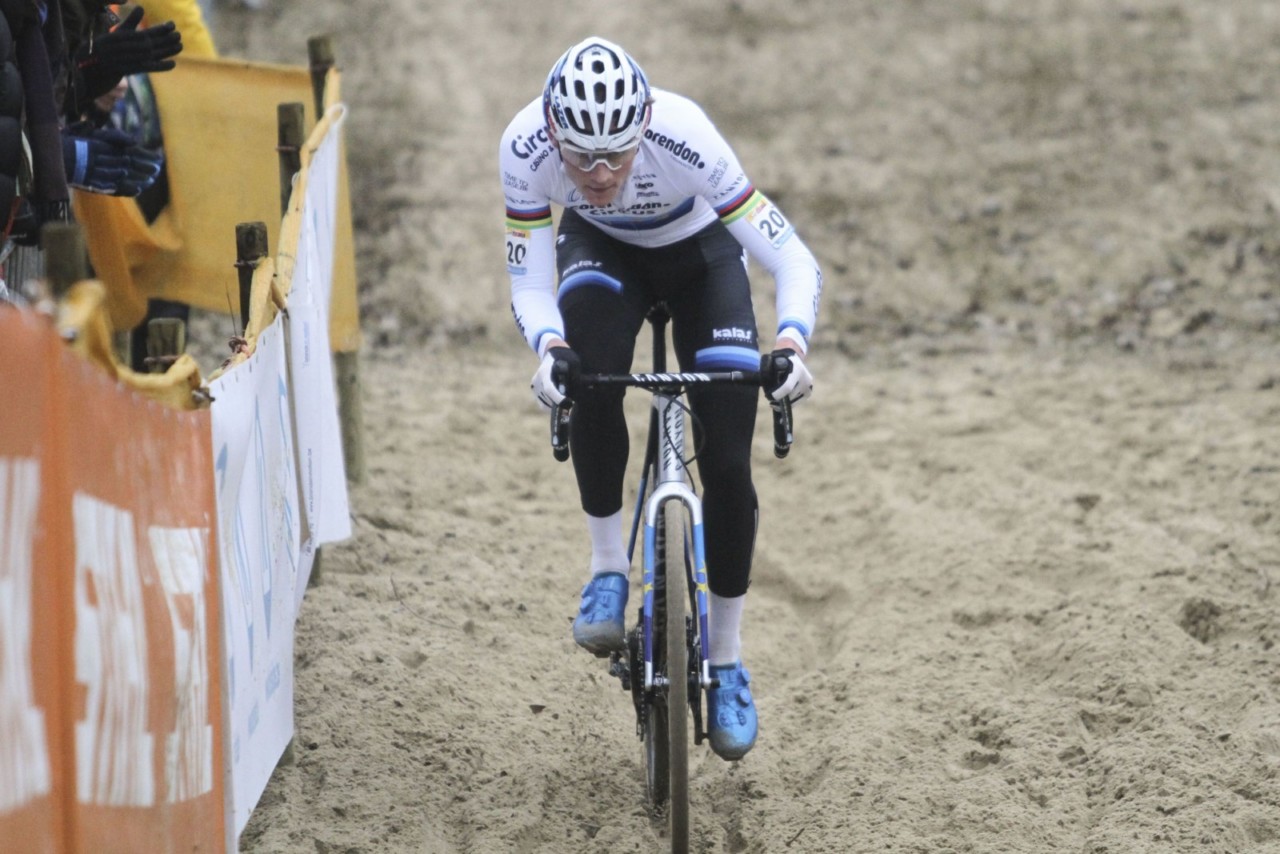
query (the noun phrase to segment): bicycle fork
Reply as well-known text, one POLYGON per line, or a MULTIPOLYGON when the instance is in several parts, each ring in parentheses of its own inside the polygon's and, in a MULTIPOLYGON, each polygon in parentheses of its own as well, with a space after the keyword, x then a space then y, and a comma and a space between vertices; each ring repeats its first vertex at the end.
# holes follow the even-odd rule
MULTIPOLYGON (((686 565, 692 556, 691 580, 696 614, 698 643, 694 645, 698 652, 697 671, 700 685, 704 690, 712 686, 706 644, 708 633, 709 593, 706 572, 703 514, 700 500, 689 484, 684 459, 684 411, 672 397, 659 393, 653 398, 659 421, 656 485, 645 506, 642 595, 644 686, 646 692, 668 685, 673 673, 661 678, 654 673, 654 591, 656 579, 657 523, 662 506, 669 501, 678 501, 687 513, 692 549, 690 554, 690 543, 666 543, 668 573, 674 570, 671 558, 675 548, 679 548, 686 565)), ((684 607, 679 603, 668 602, 667 607, 684 607)))

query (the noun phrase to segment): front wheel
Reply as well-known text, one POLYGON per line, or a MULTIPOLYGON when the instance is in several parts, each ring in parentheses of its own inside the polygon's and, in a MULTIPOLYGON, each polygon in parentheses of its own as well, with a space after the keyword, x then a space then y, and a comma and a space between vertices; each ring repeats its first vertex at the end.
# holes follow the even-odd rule
MULTIPOLYGON (((643 699, 642 734, 646 776, 646 789, 650 806, 656 813, 665 810, 669 795, 669 730, 668 699, 666 693, 660 689, 649 692, 643 699)), ((660 509, 655 528, 655 565, 652 620, 654 673, 660 675, 666 672, 666 598, 665 568, 666 536, 665 515, 660 509)), ((643 659, 643 638, 638 638, 636 653, 638 661, 643 659)), ((637 674, 643 687, 643 671, 637 674)))
POLYGON ((648 798, 653 811, 666 814, 673 852, 687 852, 689 843, 688 802, 688 683, 686 678, 688 657, 684 603, 686 582, 684 558, 683 518, 678 511, 670 513, 661 508, 656 522, 653 632, 654 673, 666 678, 667 686, 655 689, 647 699, 642 728, 648 798))

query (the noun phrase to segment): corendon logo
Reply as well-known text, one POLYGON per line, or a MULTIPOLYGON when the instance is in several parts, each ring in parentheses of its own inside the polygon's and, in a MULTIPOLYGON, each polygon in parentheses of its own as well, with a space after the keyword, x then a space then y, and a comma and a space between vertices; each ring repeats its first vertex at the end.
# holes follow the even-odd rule
POLYGON ((674 139, 650 130, 645 130, 645 138, 660 147, 668 151, 674 156, 686 163, 699 169, 705 168, 706 164, 699 152, 688 147, 687 141, 683 140, 678 142, 674 139))

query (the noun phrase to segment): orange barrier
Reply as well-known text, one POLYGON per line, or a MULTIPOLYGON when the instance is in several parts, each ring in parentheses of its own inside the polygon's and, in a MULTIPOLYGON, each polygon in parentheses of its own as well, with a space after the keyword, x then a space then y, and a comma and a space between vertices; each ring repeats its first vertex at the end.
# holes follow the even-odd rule
POLYGON ((0 307, 0 592, 0 806, 0 849, 10 853, 227 851, 221 621, 209 411, 177 412, 131 393, 65 346, 46 317, 0 307))
POLYGON ((41 522, 57 515, 56 491, 44 488, 44 479, 62 480, 47 432, 52 415, 53 389, 47 380, 51 348, 43 325, 13 311, 0 311, 0 396, 4 402, 0 446, 0 589, 4 590, 0 623, 0 741, 0 849, 19 843, 27 852, 65 852, 67 832, 65 759, 62 738, 62 680, 55 677, 71 647, 58 648, 66 633, 61 623, 66 614, 65 573, 35 571, 42 560, 66 568, 73 557, 69 544, 55 536, 52 527, 41 522))

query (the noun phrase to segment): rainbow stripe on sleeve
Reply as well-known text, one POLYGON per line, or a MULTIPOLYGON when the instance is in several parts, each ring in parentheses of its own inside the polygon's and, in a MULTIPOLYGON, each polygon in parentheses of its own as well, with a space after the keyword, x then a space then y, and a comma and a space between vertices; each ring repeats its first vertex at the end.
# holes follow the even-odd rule
POLYGON ((727 225, 740 218, 752 209, 763 197, 752 185, 748 185, 742 192, 725 203, 715 208, 717 214, 722 222, 727 225))
POLYGON ((509 206, 506 209, 506 224, 508 228, 530 230, 552 226, 552 217, 550 205, 539 208, 526 210, 517 209, 509 206))

